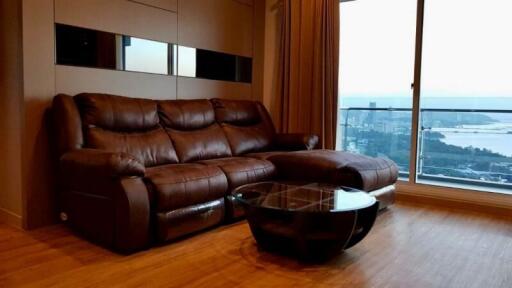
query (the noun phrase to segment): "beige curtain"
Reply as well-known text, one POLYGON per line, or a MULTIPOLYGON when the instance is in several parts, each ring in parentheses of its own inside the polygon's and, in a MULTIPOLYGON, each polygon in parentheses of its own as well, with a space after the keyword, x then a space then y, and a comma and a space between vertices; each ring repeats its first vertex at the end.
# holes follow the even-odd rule
POLYGON ((336 135, 339 52, 339 0, 284 0, 280 3, 282 25, 281 29, 280 82, 280 92, 274 104, 279 113, 276 123, 281 132, 288 133, 298 132, 315 133, 320 137, 321 147, 328 149, 335 149, 336 135))

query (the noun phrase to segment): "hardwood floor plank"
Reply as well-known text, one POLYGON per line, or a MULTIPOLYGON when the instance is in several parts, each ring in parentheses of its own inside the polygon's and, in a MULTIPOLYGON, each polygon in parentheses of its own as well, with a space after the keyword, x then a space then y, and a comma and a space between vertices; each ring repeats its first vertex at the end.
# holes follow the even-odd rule
POLYGON ((127 256, 118 255, 81 239, 64 227, 59 225, 28 232, 18 230, 5 225, 0 225, 0 287, 486 287, 512 287, 512 216, 502 215, 491 215, 476 211, 470 211, 410 202, 400 202, 379 215, 373 230, 361 243, 323 264, 305 264, 292 259, 260 251, 254 241, 247 224, 243 222, 217 228, 181 241, 127 256))

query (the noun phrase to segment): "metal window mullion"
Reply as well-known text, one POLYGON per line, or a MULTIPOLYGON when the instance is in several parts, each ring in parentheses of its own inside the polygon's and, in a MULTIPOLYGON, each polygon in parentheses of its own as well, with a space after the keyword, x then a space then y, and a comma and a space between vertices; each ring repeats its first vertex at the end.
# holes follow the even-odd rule
POLYGON ((419 142, 418 144, 419 132, 420 108, 421 80, 421 69, 422 59, 423 37, 424 11, 424 0, 418 0, 417 9, 416 32, 415 55, 413 91, 412 123, 411 132, 410 166, 409 181, 412 184, 416 183, 419 142))

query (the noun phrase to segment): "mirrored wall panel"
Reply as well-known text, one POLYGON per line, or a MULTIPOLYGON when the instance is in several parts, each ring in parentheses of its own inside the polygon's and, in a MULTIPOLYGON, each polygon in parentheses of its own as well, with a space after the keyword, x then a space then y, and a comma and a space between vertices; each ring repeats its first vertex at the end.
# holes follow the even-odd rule
POLYGON ((252 58, 239 56, 207 50, 175 45, 170 43, 161 42, 83 28, 60 24, 56 24, 56 63, 60 65, 67 65, 97 68, 181 76, 218 80, 250 83, 252 78, 252 58))
POLYGON ((178 46, 178 76, 193 77, 217 80, 243 82, 250 83, 252 76, 252 58, 240 56, 206 50, 182 46, 178 46))
POLYGON ((169 65, 170 67, 169 56, 169 44, 160 42, 143 39, 127 36, 122 36, 123 42, 122 49, 123 47, 122 56, 124 70, 130 71, 143 72, 162 74, 170 74, 169 65))
POLYGON ((163 74, 168 74, 173 70, 168 68, 170 67, 169 44, 150 40, 87 29, 60 24, 56 24, 56 64, 69 65, 140 72, 163 74))

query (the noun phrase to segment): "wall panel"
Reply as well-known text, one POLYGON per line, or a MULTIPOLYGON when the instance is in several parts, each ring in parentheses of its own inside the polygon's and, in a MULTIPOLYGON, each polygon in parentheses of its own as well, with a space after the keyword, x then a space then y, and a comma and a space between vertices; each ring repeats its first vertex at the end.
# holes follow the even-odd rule
POLYGON ((24 225, 29 228, 42 226, 53 222, 56 217, 56 191, 54 183, 55 175, 54 160, 50 143, 48 113, 48 109, 55 94, 54 41, 53 0, 23 0, 23 66, 24 100, 24 126, 22 138, 23 148, 23 171, 24 225))
POLYGON ((178 9, 179 9, 178 18, 179 23, 178 28, 178 40, 180 44, 187 46, 234 54, 243 56, 252 57, 253 51, 253 11, 251 6, 232 0, 203 0, 199 1, 183 0, 179 0, 178 9))
POLYGON ((22 166, 21 162, 22 152, 21 132, 22 128, 23 81, 22 68, 22 42, 21 33, 22 27, 21 0, 0 0, 0 96, 0 210, 0 220, 21 228, 22 222, 22 166))
POLYGON ((176 77, 172 76, 132 72, 68 66, 56 65, 56 92, 72 95, 84 92, 93 92, 113 94, 134 97, 157 99, 176 99, 176 77))
POLYGON ((251 85, 252 84, 232 82, 202 79, 182 77, 178 77, 177 83, 178 87, 178 99, 189 99, 212 98, 241 99, 250 100, 252 96, 251 85))
POLYGON ((104 31, 172 43, 177 43, 177 18, 176 13, 125 0, 89 0, 85 1, 67 0, 55 0, 55 22, 65 24, 72 25, 104 31))
POLYGON ((170 11, 177 12, 177 0, 128 0, 130 1, 150 6, 170 11))

